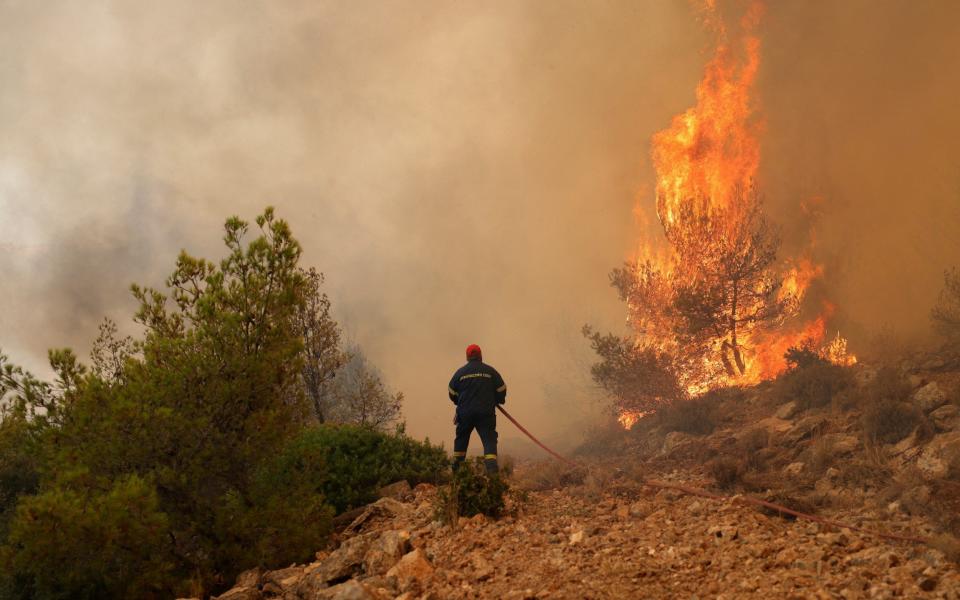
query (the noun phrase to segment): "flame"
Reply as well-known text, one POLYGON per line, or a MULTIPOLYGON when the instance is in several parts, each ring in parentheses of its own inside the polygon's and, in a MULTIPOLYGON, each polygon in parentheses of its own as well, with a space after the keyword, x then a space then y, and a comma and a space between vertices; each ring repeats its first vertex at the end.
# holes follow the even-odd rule
POLYGON ((856 356, 848 352, 848 340, 842 336, 838 330, 835 338, 821 348, 820 353, 821 357, 835 364, 843 366, 853 366, 858 362, 856 356))
MULTIPOLYGON (((673 118, 668 128, 654 135, 652 142, 652 159, 656 172, 656 215, 668 239, 672 231, 681 235, 679 219, 694 218, 713 222, 722 231, 735 230, 751 199, 740 191, 753 188, 760 162, 759 138, 763 128, 752 93, 760 63, 760 40, 755 31, 763 11, 762 2, 753 1, 739 24, 738 36, 731 36, 718 14, 715 0, 706 0, 703 9, 707 21, 717 33, 717 47, 696 90, 696 105, 673 118)), ((811 310, 807 296, 810 285, 824 276, 824 266, 814 261, 810 248, 799 257, 786 259, 778 270, 782 279, 777 298, 795 302, 796 309, 777 328, 744 332, 742 340, 744 370, 736 379, 712 364, 694 365, 690 373, 681 373, 681 384, 693 395, 721 385, 755 383, 775 377, 786 369, 785 352, 791 347, 804 345, 819 349, 820 355, 838 364, 853 364, 857 358, 847 352, 846 340, 839 336, 823 347, 829 318, 835 312, 832 304, 825 302, 811 310), (799 314, 814 315, 800 320, 799 314)), ((665 302, 670 280, 695 277, 679 259, 677 252, 662 243, 658 245, 645 238, 635 261, 640 298, 628 298, 628 323, 638 332, 637 343, 652 344, 669 353, 678 349, 669 315, 652 314, 643 308, 665 302)), ((646 413, 622 409, 618 420, 627 430, 646 413)), ((814 210, 821 199, 814 197, 800 207, 805 211, 814 210)), ((640 205, 635 211, 643 221, 646 214, 640 205)), ((816 239, 811 231, 811 248, 816 239)))
POLYGON ((759 64, 759 38, 748 32, 741 45, 746 57, 742 65, 738 65, 734 50, 729 43, 721 40, 713 58, 706 67, 704 77, 696 92, 697 104, 674 118, 670 127, 654 136, 652 158, 657 174, 657 214, 665 228, 671 227, 678 219, 681 205, 696 197, 709 199, 707 210, 715 208, 730 209, 734 191, 738 186, 749 187, 757 172, 760 156, 758 138, 760 123, 751 118, 753 113, 750 91, 755 80, 759 64))
POLYGON ((649 414, 648 412, 638 411, 623 410, 619 412, 617 419, 624 429, 630 430, 638 421, 649 414))

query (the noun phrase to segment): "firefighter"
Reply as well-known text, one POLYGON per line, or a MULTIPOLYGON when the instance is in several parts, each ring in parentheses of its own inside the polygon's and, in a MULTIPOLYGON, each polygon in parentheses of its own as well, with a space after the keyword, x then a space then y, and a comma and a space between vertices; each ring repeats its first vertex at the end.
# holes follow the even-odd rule
POLYGON ((505 403, 506 393, 506 386, 500 374, 491 366, 482 362, 482 355, 480 347, 474 343, 466 348, 467 363, 455 372, 448 386, 449 399, 456 405, 454 421, 456 428, 453 467, 455 471, 464 460, 472 431, 476 429, 484 449, 484 464, 488 474, 498 473, 497 452, 496 405, 505 403))

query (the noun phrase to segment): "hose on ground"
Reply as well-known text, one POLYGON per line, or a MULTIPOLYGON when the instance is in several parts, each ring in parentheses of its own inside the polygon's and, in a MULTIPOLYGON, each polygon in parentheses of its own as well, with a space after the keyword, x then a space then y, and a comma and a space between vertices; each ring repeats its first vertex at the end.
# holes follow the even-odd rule
MULTIPOLYGON (((838 528, 854 531, 868 535, 894 541, 913 543, 927 544, 928 540, 921 537, 878 532, 870 530, 854 525, 794 510, 782 505, 757 498, 743 495, 727 496, 716 494, 695 488, 653 480, 645 480, 639 483, 645 486, 662 489, 669 489, 692 495, 709 499, 762 507, 798 518, 838 528)), ((576 462, 561 455, 543 444, 506 411, 503 407, 498 405, 497 408, 524 434, 553 457, 569 466, 580 466, 576 462)))

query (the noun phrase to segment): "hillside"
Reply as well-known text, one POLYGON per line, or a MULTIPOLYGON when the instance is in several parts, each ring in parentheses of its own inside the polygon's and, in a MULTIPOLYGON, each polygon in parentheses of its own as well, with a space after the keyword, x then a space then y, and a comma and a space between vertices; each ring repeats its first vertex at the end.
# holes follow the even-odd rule
POLYGON ((909 401, 892 403, 895 423, 878 426, 871 414, 881 401, 890 371, 862 365, 849 372, 848 389, 836 388, 826 404, 816 405, 802 394, 785 401, 784 391, 813 387, 784 387, 790 379, 706 397, 713 405, 641 420, 631 431, 609 430, 595 437, 574 469, 553 462, 521 463, 511 477, 517 487, 528 489, 527 500, 511 502, 511 514, 496 521, 480 515, 448 527, 435 519, 436 488, 424 483, 411 490, 401 484, 341 529, 331 549, 318 552, 316 562, 271 572, 247 571, 221 599, 298 598, 421 598, 814 597, 819 598, 960 597, 960 573, 957 566, 957 457, 960 453, 956 366, 939 359, 920 358, 897 366, 898 379, 909 388, 909 401), (741 503, 744 494, 861 528, 855 531, 758 509, 741 503), (652 481, 712 491, 727 498, 716 500, 647 485, 652 481), (924 544, 890 540, 873 533, 924 538, 924 544), (908 422, 910 431, 893 442, 889 428, 901 429, 908 422))

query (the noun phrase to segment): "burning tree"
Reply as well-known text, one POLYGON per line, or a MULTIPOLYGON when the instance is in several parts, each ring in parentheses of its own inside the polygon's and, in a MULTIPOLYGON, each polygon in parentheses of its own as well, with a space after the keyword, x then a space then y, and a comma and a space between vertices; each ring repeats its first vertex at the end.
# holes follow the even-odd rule
POLYGON ((630 338, 622 338, 612 334, 601 334, 586 326, 583 331, 601 360, 590 368, 594 380, 613 397, 623 423, 628 426, 638 418, 664 403, 685 397, 685 392, 680 383, 677 361, 669 354, 651 345, 638 344, 630 338))
MULTIPOLYGON (((685 204, 676 222, 665 226, 666 238, 676 252, 677 264, 666 304, 667 317, 673 317, 673 328, 681 346, 693 349, 698 358, 718 354, 727 376, 734 378, 747 373, 744 344, 758 330, 780 325, 797 308, 796 296, 783 291, 783 276, 777 273, 775 264, 780 243, 779 238, 764 216, 758 195, 751 189, 748 193, 739 188, 734 195, 733 208, 710 210, 710 201, 702 200, 685 204)), ((659 310, 661 306, 647 306, 647 310, 659 310)))
MULTIPOLYGON (((614 271, 610 280, 628 306, 628 323, 634 334, 624 339, 586 332, 601 360, 593 369, 594 378, 612 397, 623 422, 654 409, 660 404, 731 383, 752 383, 774 377, 786 369, 786 349, 807 342, 817 347, 824 341, 827 321, 834 307, 828 302, 804 308, 805 319, 796 318, 810 283, 823 275, 823 267, 812 260, 809 250, 800 256, 779 260, 780 241, 777 229, 768 222, 755 186, 760 158, 760 125, 751 91, 758 71, 760 41, 755 31, 763 10, 760 2, 750 2, 735 31, 719 16, 715 3, 707 3, 706 17, 718 36, 716 52, 706 66, 694 106, 675 116, 669 127, 653 136, 652 158, 656 173, 656 215, 664 235, 644 239, 637 259, 614 271)), ((837 338, 834 351, 845 356, 845 339, 837 338)))
MULTIPOLYGON (((612 272, 611 281, 630 308, 630 320, 638 334, 638 348, 650 344, 671 356, 683 386, 697 392, 704 384, 724 375, 733 380, 747 373, 750 348, 748 342, 762 331, 779 325, 797 309, 797 297, 783 288, 783 277, 776 268, 779 238, 763 213, 759 195, 752 189, 737 188, 726 208, 716 208, 707 197, 684 203, 670 221, 662 221, 666 239, 671 246, 673 260, 660 267, 650 260, 627 265, 612 272)), ((594 347, 607 363, 602 348, 595 340, 594 347)))

